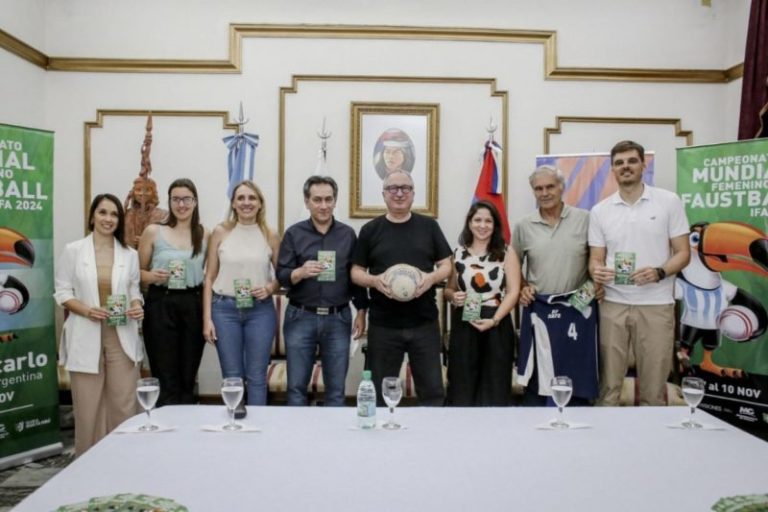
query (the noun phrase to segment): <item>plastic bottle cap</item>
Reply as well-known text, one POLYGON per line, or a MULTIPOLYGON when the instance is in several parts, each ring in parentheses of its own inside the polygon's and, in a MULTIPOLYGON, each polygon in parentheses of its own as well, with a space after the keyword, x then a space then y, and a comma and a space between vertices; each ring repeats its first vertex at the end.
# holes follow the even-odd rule
POLYGON ((362 375, 362 379, 365 380, 370 380, 372 379, 371 372, 370 370, 364 370, 362 375))

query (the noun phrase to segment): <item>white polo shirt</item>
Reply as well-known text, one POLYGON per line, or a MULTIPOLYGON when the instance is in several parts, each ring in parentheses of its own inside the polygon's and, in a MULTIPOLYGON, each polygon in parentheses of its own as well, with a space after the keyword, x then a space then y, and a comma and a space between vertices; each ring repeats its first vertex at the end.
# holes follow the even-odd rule
MULTIPOLYGON (((677 195, 666 190, 645 185, 642 195, 633 206, 625 202, 617 192, 602 201, 591 210, 588 233, 589 246, 594 247, 606 247, 606 266, 613 267, 615 252, 634 252, 636 259, 636 269, 648 267, 661 267, 672 255, 670 239, 687 234, 690 229, 682 202, 677 195)), ((605 299, 612 302, 637 305, 655 305, 670 304, 674 302, 673 293, 674 277, 668 277, 660 282, 641 286, 609 284, 605 286, 605 299)))

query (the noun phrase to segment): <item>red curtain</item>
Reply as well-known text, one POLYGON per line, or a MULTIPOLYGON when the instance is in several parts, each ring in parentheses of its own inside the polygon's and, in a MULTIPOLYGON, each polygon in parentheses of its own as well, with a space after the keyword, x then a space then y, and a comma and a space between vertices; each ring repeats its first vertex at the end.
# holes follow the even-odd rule
POLYGON ((752 0, 744 63, 739 132, 738 136, 740 140, 768 136, 768 0, 752 0))

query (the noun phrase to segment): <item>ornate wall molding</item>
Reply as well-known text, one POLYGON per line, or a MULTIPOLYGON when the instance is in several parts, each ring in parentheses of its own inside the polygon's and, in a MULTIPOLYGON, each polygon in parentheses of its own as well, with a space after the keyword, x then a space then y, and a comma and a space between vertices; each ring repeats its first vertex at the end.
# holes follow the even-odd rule
POLYGON ((44 69, 48 69, 49 61, 48 56, 29 45, 23 41, 0 29, 0 47, 17 56, 35 65, 44 69))
MULTIPOLYGON (((278 231, 283 234, 285 222, 285 178, 286 126, 285 111, 286 96, 290 94, 298 94, 300 82, 358 82, 381 83, 430 83, 456 85, 485 85, 489 87, 490 96, 501 100, 502 117, 500 139, 506 141, 509 123, 508 114, 508 92, 504 90, 498 90, 496 79, 490 78, 456 77, 398 76, 336 75, 293 75, 290 86, 280 87, 279 114, 279 148, 278 171, 278 231)), ((507 151, 502 151, 502 190, 507 190, 508 180, 507 151)))
POLYGON ((606 68, 596 67, 560 67, 557 63, 557 35, 556 31, 447 27, 415 27, 395 26, 241 24, 234 23, 229 26, 229 40, 228 57, 222 60, 176 59, 116 59, 48 56, 0 29, 0 47, 44 69, 52 71, 85 72, 189 73, 211 74, 216 73, 240 73, 242 62, 242 38, 294 38, 440 40, 535 44, 544 44, 544 75, 546 80, 579 80, 647 82, 724 83, 741 78, 744 64, 737 64, 727 69, 606 68))
POLYGON ((682 122, 681 119, 669 118, 646 118, 612 117, 591 117, 569 116, 557 116, 555 126, 544 129, 544 153, 549 155, 550 149, 550 136, 562 134, 562 124, 567 123, 611 124, 647 124, 670 125, 674 127, 676 137, 685 137, 687 147, 693 144, 693 132, 689 130, 683 130, 681 126, 682 122))

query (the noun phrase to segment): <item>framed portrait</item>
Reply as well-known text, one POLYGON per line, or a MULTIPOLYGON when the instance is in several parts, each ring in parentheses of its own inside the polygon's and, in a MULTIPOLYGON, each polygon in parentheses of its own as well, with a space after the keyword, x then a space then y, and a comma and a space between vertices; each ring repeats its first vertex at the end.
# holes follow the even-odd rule
POLYGON ((383 181, 387 174, 397 170, 403 170, 411 174, 414 182, 414 194, 413 211, 434 217, 438 215, 438 152, 439 104, 367 103, 352 102, 351 107, 350 212, 350 218, 370 218, 387 212, 383 194, 383 181))

